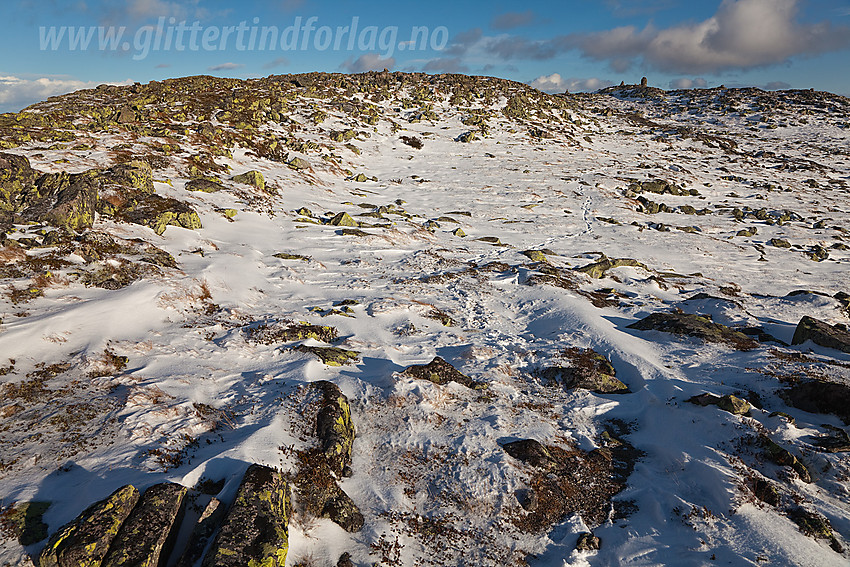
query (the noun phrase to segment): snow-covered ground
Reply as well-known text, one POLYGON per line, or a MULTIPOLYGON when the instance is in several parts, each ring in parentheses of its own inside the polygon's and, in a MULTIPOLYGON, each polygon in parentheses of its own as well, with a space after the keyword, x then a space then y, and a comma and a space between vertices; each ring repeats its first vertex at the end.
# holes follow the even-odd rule
MULTIPOLYGON (((468 111, 439 90, 432 103, 437 119, 407 122, 418 107, 403 109, 404 89, 379 104, 381 121, 365 126, 323 99, 296 97, 289 112, 301 140, 317 140, 321 148, 301 153, 313 167, 301 171, 237 148, 215 162, 232 168, 217 193, 187 192, 185 173, 173 166, 154 171, 156 193, 186 201, 198 211, 204 227, 194 231, 170 225, 160 237, 146 227, 99 218, 93 229, 127 241, 138 238, 170 253, 179 264, 115 290, 87 286, 74 274, 79 255, 55 273, 41 296, 26 302, 3 299, 0 329, 0 383, 14 385, 0 402, 0 498, 3 503, 50 501, 44 520, 53 532, 95 501, 128 482, 142 488, 167 479, 191 487, 203 479, 226 480, 221 499, 232 498, 243 472, 251 462, 293 469, 293 449, 312 442, 304 435, 303 384, 330 379, 349 397, 357 433, 351 475, 339 483, 365 515, 365 528, 352 535, 326 519, 294 514, 287 564, 333 565, 347 551, 356 565, 758 565, 847 566, 850 556, 804 534, 785 512, 793 503, 826 517, 844 548, 850 543, 850 466, 845 453, 820 453, 813 440, 845 425, 838 417, 793 409, 778 394, 793 376, 821 376, 848 383, 850 355, 809 344, 790 347, 768 342, 748 352, 679 335, 626 328, 651 313, 681 309, 733 327, 759 327, 787 344, 804 314, 836 324, 849 319, 835 293, 849 292, 850 254, 843 245, 850 239, 849 103, 806 115, 802 103, 756 109, 752 93, 741 92, 734 111, 709 104, 721 91, 680 91, 660 100, 578 94, 569 108, 550 112, 562 121, 518 120, 493 112, 487 136, 459 143, 468 111), (552 446, 593 451, 613 422, 623 425, 622 438, 642 453, 606 521, 597 527, 575 513, 543 532, 524 532, 515 521, 525 513, 514 494, 528 484, 530 471, 501 448, 503 442, 530 437, 552 446), (341 347, 361 353, 357 363, 333 368, 287 343, 266 345, 251 340, 247 329, 283 320, 335 326, 341 347), (536 371, 562 362, 570 347, 593 349, 608 358, 631 393, 606 395, 546 385, 536 371), (454 383, 439 385, 398 374, 408 366, 428 362, 438 355, 488 388, 476 391, 454 383), (813 474, 811 484, 764 458, 756 440, 761 433, 793 452, 813 474), (737 395, 759 406, 745 417, 685 402, 704 392, 737 395), (541 267, 522 252, 540 249, 575 285, 529 285, 541 267), (604 257, 636 259, 646 267, 615 267, 598 280, 573 270, 604 257), (630 185, 661 178, 695 195, 637 193, 630 185), (783 502, 772 507, 752 495, 753 478, 771 479, 783 502), (250 169, 260 171, 276 196, 227 180, 250 169), (321 221, 343 211, 365 224, 359 236, 321 221), (591 530, 603 543, 597 552, 573 551, 579 533, 591 530), (327 132, 354 127, 361 134, 350 141, 361 154, 327 138, 327 132), (640 213, 640 195, 676 212, 640 213), (317 125, 309 122, 310 104, 325 108, 329 118, 317 125), (552 131, 552 138, 529 136, 529 124, 552 131), (830 257, 818 263, 808 256, 819 245, 830 257), (421 150, 401 142, 401 135, 421 138, 421 150), (770 245, 771 239, 788 240, 790 249, 770 245), (278 253, 304 255, 306 259, 279 259, 278 253), (736 220, 734 208, 755 213, 736 220), (356 216, 380 209, 382 218, 356 216), (683 214, 686 205, 708 214, 683 214), (351 179, 359 172, 378 181, 351 179)), ((123 140, 138 147, 152 140, 118 130, 92 135, 92 149, 47 148, 34 144, 13 149, 42 171, 80 171, 109 164, 109 150, 123 140)), ((13 538, 5 541, 0 560, 16 565, 25 550, 13 538)), ((292 122, 264 127, 280 137, 293 130, 292 122)), ((19 224, 10 239, 27 237, 35 228, 19 224)), ((30 285, 21 277, 3 279, 8 289, 30 285)), ((174 137, 182 148, 199 152, 190 137, 174 137)), ((10 263, 26 261, 8 251, 10 263)))

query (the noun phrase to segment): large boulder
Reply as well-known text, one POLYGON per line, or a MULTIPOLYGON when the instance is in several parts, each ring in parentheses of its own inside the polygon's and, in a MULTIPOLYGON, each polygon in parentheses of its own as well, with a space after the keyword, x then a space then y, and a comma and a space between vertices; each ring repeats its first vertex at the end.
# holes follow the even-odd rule
POLYGON ((723 343, 740 350, 752 350, 760 344, 744 334, 719 323, 712 322, 708 317, 680 312, 671 313, 654 313, 643 319, 628 326, 627 328, 641 330, 656 330, 669 333, 691 336, 699 338, 708 342, 723 343))
POLYGON ((246 184, 254 187, 260 190, 265 190, 265 181, 261 172, 255 170, 251 170, 233 177, 231 179, 236 182, 246 184))
POLYGON ((814 413, 826 413, 836 415, 846 424, 850 424, 850 386, 841 383, 821 381, 808 381, 799 383, 783 391, 783 396, 789 404, 797 408, 814 413))
POLYGON ((103 567, 157 567, 165 563, 173 547, 175 539, 179 530, 184 511, 183 504, 188 489, 180 485, 166 482, 149 487, 136 505, 132 512, 122 525, 111 545, 108 554, 102 563, 103 567))
POLYGON ((822 321, 805 315, 798 324, 792 339, 792 345, 802 344, 809 340, 820 346, 835 349, 846 353, 850 353, 850 331, 844 326, 834 326, 822 321))
POLYGON ((92 226, 97 205, 99 184, 97 171, 93 170, 79 174, 71 174, 63 173, 42 175, 37 182, 39 198, 33 202, 23 211, 23 217, 28 220, 44 222, 75 231, 83 230, 92 226))
POLYGON ((14 154, 0 153, 0 212, 16 212, 21 210, 27 194, 34 190, 36 178, 41 174, 31 168, 29 161, 26 157, 14 154))
POLYGON ((203 562, 203 567, 242 567, 252 565, 267 567, 284 567, 288 550, 288 524, 290 513, 289 486, 281 473, 270 467, 254 464, 248 468, 238 489, 235 500, 228 513, 203 562))
POLYGON ((130 514, 139 498, 139 491, 130 484, 117 490, 107 498, 91 506, 79 515, 75 520, 61 528, 50 538, 39 558, 39 567, 66 567, 99 566, 123 523, 130 514))
POLYGON ((139 160, 133 160, 131 161, 116 165, 103 172, 103 178, 108 181, 119 185, 147 193, 154 193, 152 169, 148 162, 139 160))
POLYGON ((160 236, 168 226, 177 226, 192 230, 202 228, 200 219, 196 211, 186 203, 172 198, 168 198, 153 194, 138 194, 131 204, 121 209, 115 211, 115 216, 120 220, 150 227, 160 236))

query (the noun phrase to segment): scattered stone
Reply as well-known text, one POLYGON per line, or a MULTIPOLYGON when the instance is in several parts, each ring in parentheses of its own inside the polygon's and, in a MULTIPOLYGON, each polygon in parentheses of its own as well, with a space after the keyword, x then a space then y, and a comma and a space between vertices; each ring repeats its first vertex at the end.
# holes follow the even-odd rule
POLYGON ((579 535, 575 549, 583 552, 598 551, 601 547, 601 539, 589 532, 584 532, 579 535))
POLYGON ((221 528, 203 562, 203 567, 241 567, 255 565, 259 567, 284 567, 288 548, 288 526, 290 511, 289 486, 281 473, 270 467, 254 464, 248 468, 238 489, 235 500, 228 513, 221 528))
POLYGON ((747 415, 752 406, 747 401, 732 395, 727 395, 720 397, 707 393, 692 397, 686 401, 702 406, 715 405, 721 409, 735 415, 747 415))
POLYGON ((261 191, 265 191, 266 185, 265 180, 261 172, 254 170, 252 170, 235 176, 231 178, 234 182, 250 185, 261 191))
POLYGON ((459 135, 455 140, 462 143, 469 143, 477 140, 477 133, 474 131, 468 131, 459 135))
POLYGON ((225 187, 218 182, 202 178, 189 180, 185 185, 186 191, 197 192, 213 193, 224 189, 225 187))
POLYGON ((361 172, 352 178, 352 181, 360 183, 368 181, 368 178, 365 174, 361 172))
POLYGON ((600 279, 604 277, 606 272, 611 269, 624 266, 639 267, 649 271, 645 265, 635 260, 626 258, 614 259, 605 258, 596 262, 575 269, 576 271, 584 273, 595 279, 600 279))
POLYGON ((568 389, 585 389, 600 394, 621 394, 630 393, 628 387, 615 377, 616 372, 612 365, 605 357, 591 349, 570 348, 565 351, 565 355, 570 359, 571 365, 567 367, 556 366, 544 369, 540 374, 544 379, 561 384, 568 389))
POLYGON ((309 261, 311 257, 298 254, 287 253, 285 252, 281 252, 273 255, 273 257, 286 260, 298 260, 309 261))
POLYGON ((453 235, 459 237, 465 237, 466 233, 460 228, 455 228, 452 232, 453 235))
POLYGON ((780 501, 780 494, 774 485, 766 479, 758 478, 753 481, 753 492, 756 498, 769 505, 775 507, 779 505, 780 501))
POLYGON ((828 540, 832 549, 838 553, 843 553, 843 547, 834 535, 832 527, 828 519, 816 512, 807 510, 801 507, 798 507, 788 510, 788 516, 799 528, 802 533, 812 538, 828 540))
POLYGON ((703 316, 678 312, 671 313, 655 313, 635 323, 628 325, 627 328, 642 330, 653 330, 696 337, 709 342, 726 344, 739 350, 752 350, 760 344, 749 337, 722 324, 712 322, 709 318, 703 316))
POLYGON ((323 363, 329 366, 343 366, 359 361, 359 352, 336 347, 321 347, 301 345, 295 348, 295 350, 316 355, 323 363))
POLYGON ((330 225, 336 226, 357 227, 358 223, 346 212, 340 212, 328 221, 330 225))
POLYGON ((347 551, 340 556, 340 557, 335 567, 355 567, 350 555, 347 551))
POLYGON ((460 372, 442 358, 437 355, 430 363, 423 365, 413 365, 404 370, 400 375, 410 377, 416 379, 421 379, 428 380, 436 384, 443 385, 449 382, 455 382, 463 385, 469 388, 476 389, 486 388, 486 384, 474 380, 460 372))
POLYGON ((764 451, 766 457, 772 462, 781 466, 788 466, 796 472, 802 482, 811 483, 812 481, 811 475, 806 466, 794 455, 791 452, 777 444, 764 434, 760 434, 758 439, 760 445, 764 451))
POLYGON ((263 323, 255 327, 249 327, 246 333, 250 341, 268 345, 286 342, 313 339, 328 343, 335 341, 338 337, 337 329, 331 326, 323 326, 306 323, 295 324, 283 323, 263 323))
POLYGON ((291 169, 298 170, 303 170, 308 169, 312 166, 308 161, 302 158, 298 157, 293 157, 287 164, 291 169))
POLYGON ((79 515, 75 520, 58 530, 50 539, 39 557, 39 567, 79 567, 83 565, 100 565, 119 529, 132 510, 139 498, 139 491, 130 484, 117 490, 107 498, 91 506, 79 515))
POLYGON ((183 516, 183 501, 187 491, 185 487, 172 483, 160 483, 147 489, 117 533, 102 564, 105 567, 136 566, 157 566, 166 562, 173 547, 183 516))
POLYGON ((791 248, 791 244, 788 240, 777 238, 773 238, 768 241, 768 244, 771 246, 781 248, 791 248))
POLYGON ((532 262, 548 262, 547 255, 543 251, 537 250, 527 250, 522 252, 522 254, 529 258, 532 262))
POLYGON ((792 341, 792 345, 802 344, 809 340, 820 346, 837 350, 850 354, 850 332, 847 331, 846 327, 842 328, 831 325, 825 322, 808 316, 804 316, 797 325, 792 341))
POLYGON ((524 439, 516 441, 509 442, 502 445, 503 450, 511 456, 524 463, 539 468, 550 468, 556 465, 556 462, 552 455, 546 447, 538 441, 533 439, 524 439))

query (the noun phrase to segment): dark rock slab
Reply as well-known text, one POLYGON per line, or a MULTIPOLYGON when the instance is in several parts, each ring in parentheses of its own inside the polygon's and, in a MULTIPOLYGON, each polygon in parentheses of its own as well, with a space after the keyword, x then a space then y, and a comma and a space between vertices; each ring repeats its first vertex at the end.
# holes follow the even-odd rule
POLYGON ((502 445, 503 450, 511 456, 522 462, 535 467, 549 467, 555 465, 555 460, 549 450, 542 444, 538 441, 533 439, 525 439, 506 443, 502 445))
POLYGON ((83 173, 70 175, 66 173, 46 174, 39 178, 37 183, 40 199, 29 206, 23 213, 23 217, 28 220, 46 222, 55 226, 77 231, 92 227, 97 204, 99 185, 96 171, 83 173))
POLYGON ((759 436, 759 443, 763 450, 766 457, 772 462, 781 466, 787 466, 793 469, 798 475, 801 481, 808 483, 812 482, 811 475, 806 466, 793 454, 773 441, 767 436, 763 434, 759 436))
POLYGON ((586 552, 598 550, 601 548, 601 540, 591 532, 584 532, 579 535, 575 549, 578 551, 582 551, 586 552))
POLYGON ((186 183, 185 187, 186 191, 211 193, 220 191, 225 188, 222 184, 208 179, 198 178, 200 179, 193 179, 186 183))
POLYGON ((162 483, 151 486, 147 489, 119 530, 109 549, 108 553, 102 564, 103 567, 156 567, 164 565, 172 549, 184 513, 183 504, 187 491, 186 487, 173 483, 162 483))
POLYGON ((834 326, 822 321, 805 315, 798 324, 792 339, 792 345, 796 345, 804 343, 809 340, 820 346, 835 349, 846 353, 850 353, 850 332, 845 326, 834 326))
POLYGON ((84 565, 100 565, 117 533, 139 499, 139 491, 130 484, 117 490, 107 498, 89 507, 73 521, 60 529, 50 538, 47 545, 40 555, 39 560, 40 567, 78 567, 84 565))
POLYGON ((402 375, 414 378, 427 380, 437 384, 443 385, 449 382, 455 382, 473 389, 478 389, 486 387, 485 384, 476 381, 460 372, 442 358, 437 355, 430 363, 423 365, 412 365, 403 371, 402 375))
POLYGON ((712 322, 709 318, 703 316, 678 312, 671 313, 654 313, 643 319, 626 327, 639 330, 654 330, 676 334, 696 337, 709 342, 726 344, 740 350, 752 350, 760 344, 746 335, 719 323, 712 322))
POLYGON ((146 193, 154 193, 152 169, 148 162, 139 160, 134 160, 116 165, 103 172, 103 178, 108 182, 113 183, 140 191, 146 193))
POLYGON ((249 467, 237 492, 236 498, 227 515, 224 522, 203 562, 203 567, 243 567, 247 565, 256 565, 266 567, 284 567, 288 548, 288 524, 290 512, 289 487, 282 474, 271 467, 254 464, 249 467))
POLYGON ((721 397, 707 393, 692 397, 686 401, 702 406, 715 405, 721 409, 735 415, 745 415, 750 411, 751 407, 750 403, 745 400, 732 395, 725 395, 721 397))
POLYGON ((196 211, 186 203, 172 198, 168 198, 153 194, 137 194, 131 202, 115 211, 115 215, 119 220, 150 227, 160 236, 170 224, 192 230, 203 227, 196 211))
POLYGON ((215 498, 212 498, 203 511, 194 526, 187 547, 183 552, 177 564, 177 567, 193 567, 202 557, 207 544, 220 525, 225 515, 225 507, 222 502, 215 498))
POLYGON ((850 386, 844 384, 822 381, 810 381, 800 383, 788 389, 782 391, 783 396, 789 404, 797 408, 814 413, 824 413, 836 415, 846 424, 850 424, 850 386))

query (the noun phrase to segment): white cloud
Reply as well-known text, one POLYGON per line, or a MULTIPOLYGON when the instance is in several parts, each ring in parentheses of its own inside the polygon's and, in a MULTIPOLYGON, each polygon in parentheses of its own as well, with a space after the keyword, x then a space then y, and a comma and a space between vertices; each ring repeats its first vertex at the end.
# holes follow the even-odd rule
POLYGON ((830 22, 802 23, 797 18, 800 0, 723 0, 716 13, 707 20, 660 29, 651 24, 640 31, 632 25, 596 33, 577 34, 563 38, 564 45, 577 47, 589 58, 614 62, 622 70, 626 64, 640 58, 651 67, 670 72, 721 72, 725 70, 759 67, 781 63, 794 56, 810 55, 839 50, 850 46, 850 27, 834 26, 830 22))
POLYGON ((539 77, 535 79, 530 83, 533 88, 549 93, 580 92, 595 91, 613 85, 611 81, 595 78, 582 79, 578 78, 563 79, 559 73, 552 73, 554 74, 539 77))
POLYGON ((355 59, 350 58, 341 64, 340 68, 353 73, 360 73, 368 71, 381 71, 384 69, 393 69, 397 63, 393 57, 381 58, 378 53, 367 53, 355 59))
MULTIPOLYGON (((31 79, 12 76, 0 76, 0 112, 16 112, 27 106, 46 99, 51 96, 59 95, 83 89, 94 88, 102 82, 83 81, 68 77, 40 77, 31 79)), ((128 84, 132 82, 128 80, 123 82, 110 84, 128 84)))
POLYGON ((226 71, 239 69, 244 67, 246 65, 230 62, 219 64, 208 67, 208 71, 226 71))
POLYGON ((672 80, 669 85, 671 89, 683 89, 702 88, 706 88, 708 84, 706 80, 702 78, 696 78, 692 79, 688 78, 677 78, 679 79, 672 80))

